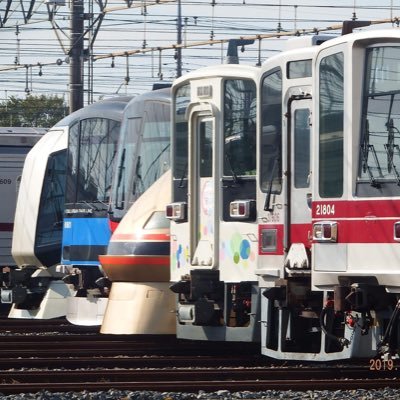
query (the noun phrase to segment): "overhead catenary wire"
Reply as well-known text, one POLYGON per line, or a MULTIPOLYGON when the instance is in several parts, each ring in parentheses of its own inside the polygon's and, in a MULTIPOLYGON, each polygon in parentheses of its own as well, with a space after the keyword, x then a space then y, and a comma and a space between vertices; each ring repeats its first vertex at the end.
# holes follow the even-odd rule
MULTIPOLYGON (((230 39, 215 39, 211 40, 208 40, 196 42, 179 44, 175 43, 167 46, 161 46, 144 49, 129 50, 122 52, 114 52, 103 55, 94 56, 95 61, 96 60, 113 57, 119 57, 129 55, 142 54, 156 50, 161 51, 179 48, 187 48, 224 43, 228 43, 230 39)), ((253 40, 268 39, 282 37, 287 37, 311 34, 321 32, 337 31, 342 29, 343 24, 337 24, 325 27, 316 27, 307 29, 286 31, 287 32, 277 32, 265 34, 260 34, 244 36, 239 36, 238 39, 243 40, 253 40)), ((391 19, 386 19, 371 21, 371 25, 390 23, 396 22, 400 20, 398 16, 391 19)))
MULTIPOLYGON (((106 91, 108 86, 119 84, 125 75, 123 63, 116 60, 124 55, 135 56, 135 61, 130 76, 133 86, 151 83, 160 77, 159 73, 152 73, 151 63, 153 53, 158 64, 161 57, 162 78, 173 79, 175 65, 174 56, 178 48, 184 50, 183 73, 209 64, 222 62, 224 44, 234 38, 257 38, 259 45, 264 42, 270 44, 262 46, 263 58, 276 51, 285 38, 290 37, 290 32, 312 33, 316 30, 322 32, 326 28, 310 28, 310 24, 317 25, 342 26, 339 22, 343 20, 336 13, 340 10, 348 10, 348 20, 356 5, 352 2, 343 6, 337 3, 316 5, 311 2, 298 4, 291 2, 279 1, 280 13, 278 18, 278 1, 270 2, 247 0, 243 6, 243 0, 229 1, 215 1, 213 6, 211 0, 187 1, 182 2, 186 8, 190 5, 196 8, 183 14, 185 23, 183 44, 174 43, 173 37, 176 33, 176 10, 177 0, 159 1, 143 0, 133 1, 109 0, 101 10, 103 21, 98 40, 91 53, 95 78, 94 93, 106 91), (108 72, 110 54, 114 54, 115 66, 112 74, 108 72), (282 35, 276 36, 276 26, 279 20, 282 26, 282 35), (148 8, 145 18, 140 12, 144 2, 148 8), (213 29, 216 41, 207 40, 213 29), (114 7, 118 2, 123 3, 123 7, 114 7), (238 9, 237 16, 229 11, 238 9), (141 51, 146 40, 146 51, 141 51), (321 9, 326 10, 321 18, 321 9), (221 45, 213 47, 214 42, 221 45), (250 14, 249 9, 255 11, 250 14)), ((50 81, 58 86, 54 90, 69 91, 66 72, 68 58, 68 44, 60 53, 60 43, 68 39, 64 29, 70 18, 68 10, 59 8, 56 15, 61 39, 46 39, 46 45, 34 40, 35 34, 27 33, 33 30, 39 34, 48 31, 43 24, 51 25, 45 14, 39 8, 27 23, 17 18, 15 9, 7 23, 19 22, 21 29, 20 65, 29 65, 38 72, 40 64, 47 81, 50 75, 56 77, 50 81), (59 85, 64 85, 64 89, 60 89, 59 85)), ((9 58, 0 69, 1 75, 6 74, 24 91, 24 78, 9 58)), ((260 61, 260 46, 248 47, 242 58, 243 62, 255 64, 260 61)), ((391 16, 399 10, 389 6, 369 6, 356 4, 357 16, 361 18, 360 10, 389 10, 391 16)), ((34 90, 47 90, 52 84, 43 80, 34 72, 34 90)), ((2 60, 10 52, 16 52, 11 42, 9 50, 1 44, 7 43, 0 38, 0 56, 2 60)), ((387 19, 394 25, 398 23, 396 18, 387 19)), ((7 26, 0 29, 12 29, 7 26)), ((2 13, 0 0, 0 17, 2 13)), ((109 88, 110 93, 116 89, 109 88)), ((15 6, 20 3, 14 0, 15 6)))

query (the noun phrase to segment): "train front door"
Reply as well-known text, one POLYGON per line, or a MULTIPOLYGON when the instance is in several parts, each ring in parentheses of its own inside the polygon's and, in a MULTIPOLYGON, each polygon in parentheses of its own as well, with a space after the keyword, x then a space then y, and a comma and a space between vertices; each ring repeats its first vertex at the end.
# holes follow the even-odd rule
POLYGON ((292 170, 290 182, 289 197, 290 210, 289 211, 288 246, 296 255, 291 261, 290 268, 309 268, 307 257, 304 252, 304 248, 309 248, 311 244, 311 217, 310 158, 310 140, 311 136, 310 123, 310 119, 311 99, 293 100, 290 115, 291 120, 290 127, 290 169, 292 170), (298 250, 303 254, 297 254, 298 250))
POLYGON ((218 226, 215 220, 218 210, 218 195, 216 187, 215 171, 214 162, 214 133, 215 125, 214 118, 210 115, 194 112, 191 118, 190 147, 191 145, 190 174, 189 209, 189 218, 192 220, 190 233, 191 259, 192 266, 209 267, 214 267, 217 258, 216 255, 217 248, 216 241, 218 226))

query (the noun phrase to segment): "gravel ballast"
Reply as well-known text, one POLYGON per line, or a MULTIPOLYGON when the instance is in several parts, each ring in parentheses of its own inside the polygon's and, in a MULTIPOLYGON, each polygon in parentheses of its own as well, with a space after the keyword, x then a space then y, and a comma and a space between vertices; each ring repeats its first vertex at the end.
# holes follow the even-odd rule
POLYGON ((89 392, 85 391, 81 392, 52 393, 47 391, 43 391, 36 393, 9 395, 5 396, 0 393, 1 400, 115 400, 193 400, 197 399, 202 400, 225 400, 248 399, 258 400, 262 399, 279 400, 283 399, 298 400, 356 400, 382 399, 389 400, 400 399, 400 390, 388 388, 383 389, 369 390, 362 389, 343 391, 309 391, 303 392, 270 390, 262 392, 240 392, 234 393, 224 390, 211 393, 202 392, 194 393, 180 393, 141 391, 127 391, 113 390, 94 392, 89 392))

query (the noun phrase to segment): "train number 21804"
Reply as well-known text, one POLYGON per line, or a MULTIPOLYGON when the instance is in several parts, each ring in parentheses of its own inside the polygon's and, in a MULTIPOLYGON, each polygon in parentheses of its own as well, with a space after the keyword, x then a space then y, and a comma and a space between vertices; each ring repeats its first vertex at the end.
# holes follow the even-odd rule
POLYGON ((316 207, 316 215, 319 216, 331 216, 335 215, 335 205, 333 204, 317 204, 316 207))

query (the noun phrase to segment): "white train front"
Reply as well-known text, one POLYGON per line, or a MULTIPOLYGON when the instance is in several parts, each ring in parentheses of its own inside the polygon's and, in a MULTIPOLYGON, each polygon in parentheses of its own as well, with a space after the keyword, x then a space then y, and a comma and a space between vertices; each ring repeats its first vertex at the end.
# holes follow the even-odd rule
POLYGON ((396 29, 381 31, 373 30, 346 35, 328 40, 324 37, 304 38, 320 45, 286 51, 269 59, 259 68, 240 65, 227 65, 199 70, 177 80, 173 87, 173 119, 172 202, 165 211, 171 220, 171 269, 172 289, 177 295, 177 334, 179 338, 212 340, 261 341, 262 354, 282 359, 329 360, 397 353, 399 344, 400 242, 400 68, 400 32, 396 29))

